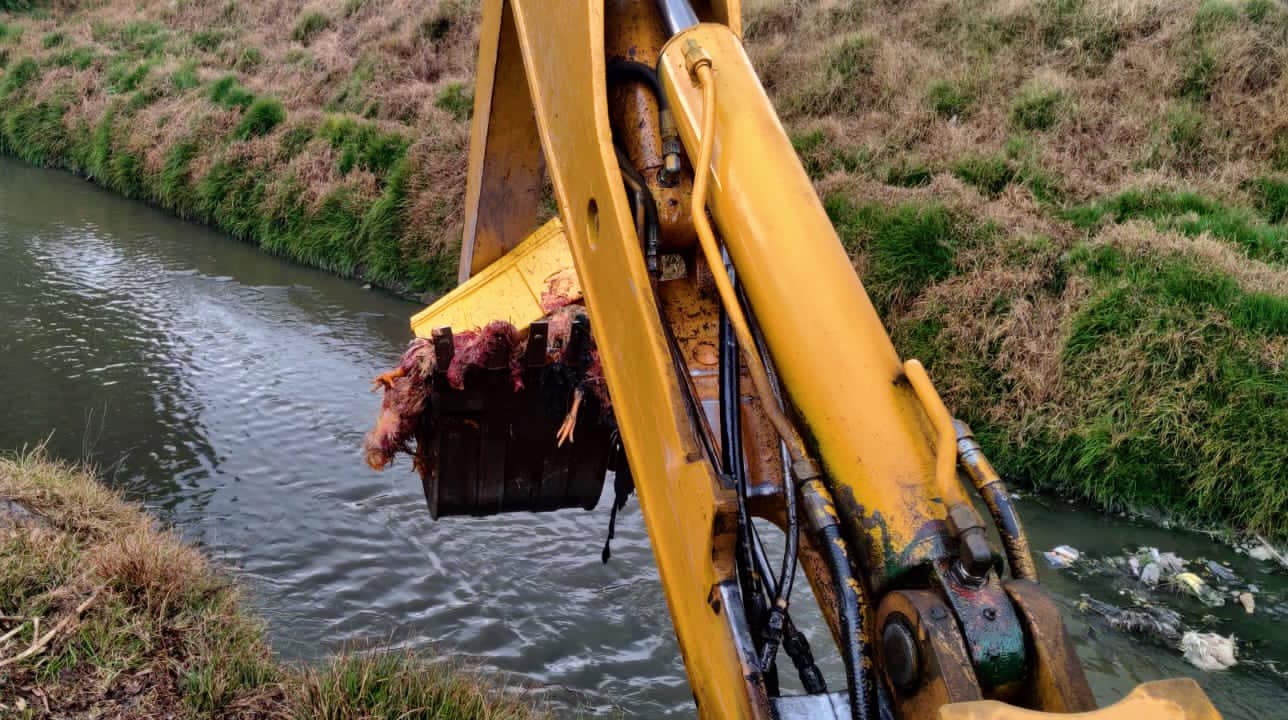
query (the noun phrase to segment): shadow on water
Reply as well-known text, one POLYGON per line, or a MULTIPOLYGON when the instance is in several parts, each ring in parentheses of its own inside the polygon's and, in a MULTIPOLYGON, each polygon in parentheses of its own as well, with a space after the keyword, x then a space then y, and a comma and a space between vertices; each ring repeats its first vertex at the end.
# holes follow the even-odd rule
MULTIPOLYGON (((369 390, 371 377, 395 362, 408 337, 407 318, 418 306, 266 255, 253 247, 103 191, 66 174, 37 170, 0 157, 0 374, 0 393, 7 402, 0 449, 14 449, 49 439, 52 454, 108 468, 108 480, 228 563, 247 581, 279 653, 288 658, 317 658, 340 648, 373 645, 442 650, 556 689, 552 694, 593 712, 618 707, 640 717, 692 716, 692 702, 636 503, 619 520, 612 563, 599 563, 607 512, 569 512, 430 522, 416 477, 405 462, 381 475, 363 466, 359 445, 380 404, 369 390)), ((1050 573, 1043 579, 1061 597, 1102 701, 1115 699, 1139 681, 1178 674, 1197 675, 1231 719, 1271 718, 1288 699, 1281 677, 1252 667, 1207 676, 1184 664, 1176 652, 1133 642, 1087 623, 1072 607, 1080 592, 1115 593, 1109 582, 1050 573)), ((1246 563, 1203 538, 1141 526, 1064 505, 1049 510, 1031 503, 1025 505, 1038 548, 1064 543, 1109 554, 1136 543, 1246 563)), ((1276 620, 1229 616, 1221 630, 1265 639, 1250 652, 1287 663, 1276 620)), ((1265 587, 1287 594, 1282 575, 1258 577, 1265 587)), ((811 638, 822 647, 821 625, 811 638)))

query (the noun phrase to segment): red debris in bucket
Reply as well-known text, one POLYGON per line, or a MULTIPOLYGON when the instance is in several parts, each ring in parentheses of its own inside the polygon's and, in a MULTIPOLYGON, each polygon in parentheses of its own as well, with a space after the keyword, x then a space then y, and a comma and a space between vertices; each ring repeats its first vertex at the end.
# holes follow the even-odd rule
MULTIPOLYGON (((431 380, 438 368, 432 340, 418 339, 411 343, 395 369, 376 378, 375 387, 384 390, 383 404, 375 427, 366 437, 364 446, 367 465, 379 471, 387 466, 399 452, 416 455, 410 444, 433 391, 431 380)), ((453 389, 462 390, 470 369, 492 369, 509 368, 515 393, 523 389, 522 366, 527 340, 511 323, 495 321, 482 328, 453 335, 454 357, 445 372, 448 383, 453 389)), ((569 305, 559 308, 548 317, 548 361, 560 362, 569 339, 574 319, 585 312, 582 306, 569 305)), ((609 412, 610 404, 598 353, 592 348, 589 365, 585 370, 580 389, 594 393, 605 413, 609 412)))
POLYGON ((519 331, 511 324, 504 321, 493 321, 481 330, 463 332, 453 337, 454 356, 447 373, 449 384, 455 389, 463 389, 466 371, 477 368, 495 369, 509 365, 516 392, 523 388, 522 371, 518 351, 522 350, 519 331))

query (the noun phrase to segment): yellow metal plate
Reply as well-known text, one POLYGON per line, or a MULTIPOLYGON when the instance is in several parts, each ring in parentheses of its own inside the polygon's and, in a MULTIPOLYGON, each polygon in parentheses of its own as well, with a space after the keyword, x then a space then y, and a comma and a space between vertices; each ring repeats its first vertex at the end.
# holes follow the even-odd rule
POLYGON ((412 318, 411 326, 415 336, 428 338, 434 329, 449 326, 458 330, 472 329, 496 320, 505 320, 519 328, 523 328, 547 315, 541 304, 541 298, 554 280, 559 282, 559 291, 573 301, 581 300, 582 290, 574 268, 573 259, 562 224, 555 218, 532 234, 517 247, 452 292, 412 318))

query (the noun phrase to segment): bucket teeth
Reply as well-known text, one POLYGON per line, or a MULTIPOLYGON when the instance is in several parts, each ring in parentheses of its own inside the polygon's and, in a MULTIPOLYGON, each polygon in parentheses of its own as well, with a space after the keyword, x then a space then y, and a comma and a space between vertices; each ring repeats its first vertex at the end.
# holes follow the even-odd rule
POLYGON ((507 323, 495 322, 477 330, 457 331, 448 326, 433 329, 430 340, 413 343, 399 367, 428 368, 428 373, 413 374, 387 387, 381 422, 368 438, 368 458, 380 453, 372 448, 389 448, 388 457, 399 451, 414 454, 432 516, 483 515, 514 511, 541 511, 572 507, 593 508, 599 500, 611 453, 616 427, 607 395, 589 320, 580 306, 569 306, 531 324, 523 333, 507 323), (401 436, 380 436, 381 431, 405 433, 401 436), (387 419, 386 414, 402 412, 402 416, 387 419))

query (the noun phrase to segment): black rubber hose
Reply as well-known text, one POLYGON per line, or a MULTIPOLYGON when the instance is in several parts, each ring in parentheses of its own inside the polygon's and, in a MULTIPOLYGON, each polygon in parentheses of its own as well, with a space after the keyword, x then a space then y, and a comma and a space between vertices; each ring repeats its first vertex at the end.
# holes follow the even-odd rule
MULTIPOLYGON (((747 474, 741 439, 740 384, 740 359, 738 346, 727 313, 721 308, 719 324, 719 362, 718 367, 721 459, 724 470, 734 481, 738 512, 736 548, 739 556, 740 575, 744 577, 745 602, 749 605, 747 614, 752 621, 758 647, 763 639, 759 626, 766 618, 771 605, 767 602, 764 582, 769 579, 757 564, 752 545, 752 522, 747 507, 747 474)), ((730 280, 736 284, 736 276, 730 268, 730 280)), ((761 670, 768 672, 769 666, 762 663, 761 670)))
POLYGON ((607 79, 610 86, 620 84, 629 81, 641 82, 647 85, 653 93, 658 103, 659 114, 669 110, 669 103, 662 89, 657 72, 654 68, 644 63, 620 59, 615 59, 608 62, 606 68, 607 79))
MULTIPOLYGON (((782 451, 784 494, 787 527, 786 534, 787 541, 778 583, 778 589, 775 593, 775 602, 784 599, 790 599, 794 585, 798 558, 799 538, 799 526, 796 489, 791 471, 791 460, 784 444, 782 451)), ((778 376, 769 355, 768 348, 760 328, 743 292, 739 289, 738 295, 749 321, 751 330, 757 346, 757 350, 765 361, 766 371, 777 402, 782 406, 786 406, 778 376)))
POLYGON ((875 720, 877 706, 875 685, 872 673, 873 666, 863 611, 867 602, 861 582, 854 574, 840 526, 835 517, 829 492, 822 484, 821 477, 805 478, 801 491, 811 527, 815 531, 818 546, 833 577, 837 591, 838 618, 841 634, 841 649, 846 672, 847 688, 852 720, 875 720))
MULTIPOLYGON (((783 647, 793 662, 806 694, 822 694, 827 692, 826 682, 814 659, 808 638, 794 625, 789 613, 785 619, 783 647)), ((754 552, 758 569, 765 580, 766 588, 770 594, 776 595, 779 587, 772 575, 768 558, 757 529, 752 525, 752 531, 754 552)))
POLYGON ((645 180, 631 162, 627 154, 619 145, 613 144, 625 184, 632 194, 643 207, 644 213, 644 235, 641 239, 644 246, 647 268, 650 274, 656 278, 660 273, 659 255, 660 249, 660 238, 659 217, 656 202, 645 180))

